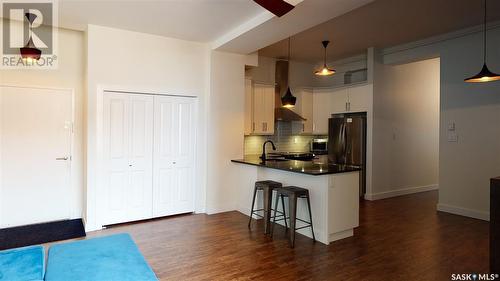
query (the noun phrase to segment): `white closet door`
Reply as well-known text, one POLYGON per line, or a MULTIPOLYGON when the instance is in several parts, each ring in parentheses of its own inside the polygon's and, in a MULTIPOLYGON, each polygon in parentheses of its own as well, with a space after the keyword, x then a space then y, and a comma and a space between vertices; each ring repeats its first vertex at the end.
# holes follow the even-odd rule
POLYGON ((155 97, 154 123, 155 129, 154 144, 154 152, 153 215, 157 217, 190 212, 194 212, 194 163, 195 133, 195 100, 191 98, 163 97, 155 97))
POLYGON ((103 198, 105 216, 104 224, 111 224, 142 219, 151 218, 152 214, 152 157, 153 135, 153 96, 105 92, 104 97, 104 158, 105 174, 103 198))

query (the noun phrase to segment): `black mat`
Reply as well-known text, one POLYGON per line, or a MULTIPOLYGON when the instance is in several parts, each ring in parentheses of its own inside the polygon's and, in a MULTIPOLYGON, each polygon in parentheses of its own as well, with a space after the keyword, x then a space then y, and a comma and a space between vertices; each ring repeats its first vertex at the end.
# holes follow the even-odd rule
POLYGON ((86 236, 82 220, 80 219, 76 219, 72 220, 67 220, 45 223, 8 228, 0 229, 0 250, 27 246, 62 240, 77 238, 86 236))

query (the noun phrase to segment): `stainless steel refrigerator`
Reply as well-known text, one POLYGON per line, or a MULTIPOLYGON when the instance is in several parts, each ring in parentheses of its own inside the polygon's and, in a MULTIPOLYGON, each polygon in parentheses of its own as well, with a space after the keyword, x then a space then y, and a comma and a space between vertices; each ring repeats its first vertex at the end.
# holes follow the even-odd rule
POLYGON ((364 196, 366 189, 366 123, 366 113, 361 113, 333 114, 329 121, 329 130, 328 155, 330 163, 356 166, 361 168, 360 177, 360 197, 364 196))

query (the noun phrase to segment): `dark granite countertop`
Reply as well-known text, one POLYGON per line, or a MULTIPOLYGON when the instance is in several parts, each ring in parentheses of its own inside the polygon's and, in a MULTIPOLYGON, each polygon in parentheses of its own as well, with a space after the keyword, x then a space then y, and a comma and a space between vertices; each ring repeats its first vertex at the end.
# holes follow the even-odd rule
POLYGON ((327 155, 318 156, 312 161, 289 160, 281 161, 267 161, 263 164, 258 155, 245 155, 243 159, 231 160, 231 162, 244 164, 286 171, 311 175, 323 175, 343 173, 349 172, 360 171, 359 167, 348 165, 342 165, 330 163, 329 164, 327 155))

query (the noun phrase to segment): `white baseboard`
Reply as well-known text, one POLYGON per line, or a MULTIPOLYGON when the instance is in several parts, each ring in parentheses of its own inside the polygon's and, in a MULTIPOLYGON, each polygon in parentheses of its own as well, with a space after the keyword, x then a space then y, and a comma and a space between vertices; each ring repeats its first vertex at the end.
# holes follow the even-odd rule
POLYGON ((437 203, 437 210, 443 212, 449 213, 457 215, 464 216, 477 219, 488 221, 490 220, 490 216, 489 212, 487 212, 475 210, 444 204, 439 203, 438 205, 437 203))
POLYGON ((333 233, 329 234, 329 237, 328 242, 332 242, 350 237, 351 237, 355 234, 353 234, 353 229, 348 229, 350 230, 340 231, 342 232, 333 233))
POLYGON ((365 194, 365 199, 368 200, 372 201, 373 200, 377 200, 394 197, 411 194, 429 191, 435 190, 439 189, 437 184, 434 185, 423 186, 398 189, 379 193, 365 194))

